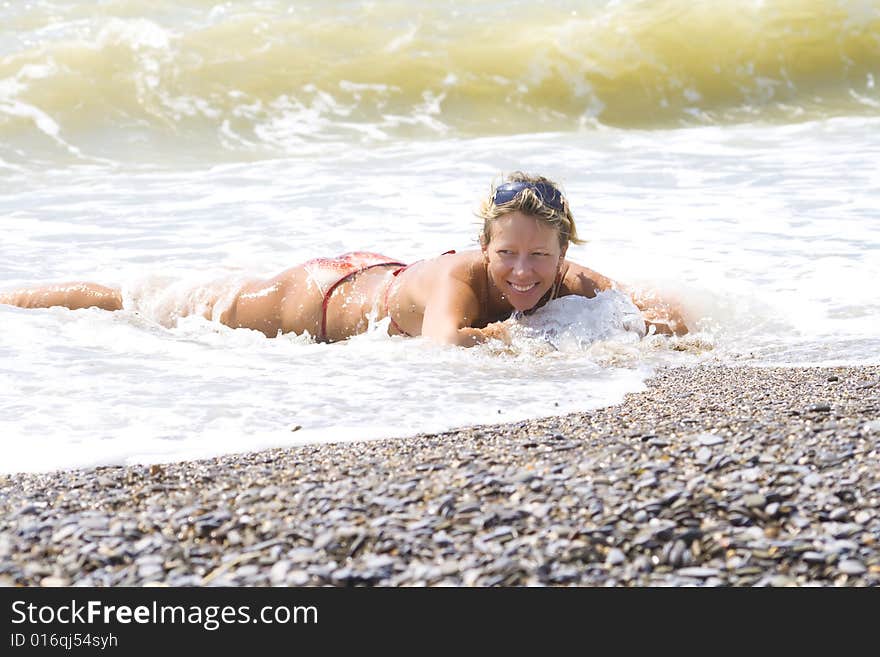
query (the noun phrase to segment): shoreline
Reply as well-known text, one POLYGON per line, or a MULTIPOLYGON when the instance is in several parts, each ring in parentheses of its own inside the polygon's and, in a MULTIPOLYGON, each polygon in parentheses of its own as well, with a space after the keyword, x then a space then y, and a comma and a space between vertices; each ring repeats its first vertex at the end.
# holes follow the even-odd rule
POLYGON ((783 368, 705 366, 659 369, 644 392, 627 395, 622 403, 594 411, 403 438, 298 446, 177 463, 0 476, 0 585, 51 586, 435 585, 498 586, 541 585, 813 585, 880 586, 880 366, 783 368))

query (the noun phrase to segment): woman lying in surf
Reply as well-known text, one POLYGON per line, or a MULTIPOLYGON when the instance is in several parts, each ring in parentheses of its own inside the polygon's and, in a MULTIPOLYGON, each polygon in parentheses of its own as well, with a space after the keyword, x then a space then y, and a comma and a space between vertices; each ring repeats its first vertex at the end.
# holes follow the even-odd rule
MULTIPOLYGON (((593 297, 602 290, 622 287, 594 271, 565 259, 568 243, 580 243, 569 204, 555 183, 545 178, 516 173, 494 189, 479 209, 483 224, 479 250, 448 253, 408 265, 375 253, 353 252, 334 258, 318 258, 290 268, 270 279, 248 281, 226 298, 218 294, 199 306, 184 310, 180 315, 199 313, 233 328, 250 328, 273 338, 280 333, 310 334, 320 341, 336 342, 367 331, 370 317, 390 317, 389 334, 424 337, 440 343, 471 346, 493 338, 509 341, 506 321, 514 311, 527 312, 565 295, 593 297)), ((17 290, 0 294, 0 303, 30 308, 62 306, 72 309, 95 307, 113 311, 124 307, 121 290, 92 283, 70 283, 17 290)), ((632 295, 648 326, 663 334, 682 334, 688 331, 679 314, 665 303, 632 295)))

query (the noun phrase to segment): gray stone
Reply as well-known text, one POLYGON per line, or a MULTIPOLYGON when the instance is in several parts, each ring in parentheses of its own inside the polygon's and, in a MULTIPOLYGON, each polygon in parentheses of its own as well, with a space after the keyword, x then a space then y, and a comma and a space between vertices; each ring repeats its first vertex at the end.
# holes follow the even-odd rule
POLYGON ((696 435, 696 440, 700 445, 705 446, 712 446, 721 444, 725 442, 725 439, 723 437, 716 434, 708 433, 701 433, 696 435))
POLYGON ((284 561, 279 561, 273 565, 269 572, 269 579, 272 584, 278 584, 285 583, 287 574, 292 565, 290 561, 282 560, 284 561))
POLYGON ((623 551, 617 548, 612 548, 608 553, 606 557, 605 564, 611 566, 615 566, 624 563, 626 560, 626 556, 623 551))
POLYGON ((677 570, 676 572, 679 576, 686 577, 705 578, 717 576, 721 573, 717 568, 701 567, 685 567, 677 570))
POLYGON ((849 575, 859 575, 864 574, 867 570, 863 563, 857 560, 851 559, 844 559, 838 563, 837 567, 840 572, 849 575))

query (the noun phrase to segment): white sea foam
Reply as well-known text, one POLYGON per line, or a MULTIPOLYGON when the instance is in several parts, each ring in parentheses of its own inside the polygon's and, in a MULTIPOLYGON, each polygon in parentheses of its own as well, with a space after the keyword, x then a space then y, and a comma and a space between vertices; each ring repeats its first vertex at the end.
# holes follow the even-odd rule
POLYGON ((626 343, 636 342, 647 334, 644 320, 629 296, 615 290, 606 290, 591 298, 571 296, 553 300, 532 314, 522 316, 518 320, 527 330, 526 334, 546 341, 558 350, 569 351, 581 350, 595 342, 602 340, 614 340, 626 343))

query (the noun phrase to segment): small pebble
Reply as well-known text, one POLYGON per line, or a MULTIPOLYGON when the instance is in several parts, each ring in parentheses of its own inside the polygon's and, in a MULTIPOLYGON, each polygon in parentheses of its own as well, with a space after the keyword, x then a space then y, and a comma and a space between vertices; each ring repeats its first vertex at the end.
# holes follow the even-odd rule
POLYGON ((615 566, 623 563, 626 561, 626 557, 622 550, 617 548, 613 548, 608 552, 605 563, 610 566, 615 566))
POLYGON ((837 567, 839 571, 848 575, 860 575, 866 572, 866 567, 860 561, 849 559, 840 561, 837 567))
POLYGON ((685 567, 676 571, 677 574, 684 577, 689 577, 704 578, 716 576, 721 572, 718 569, 701 567, 685 567))

